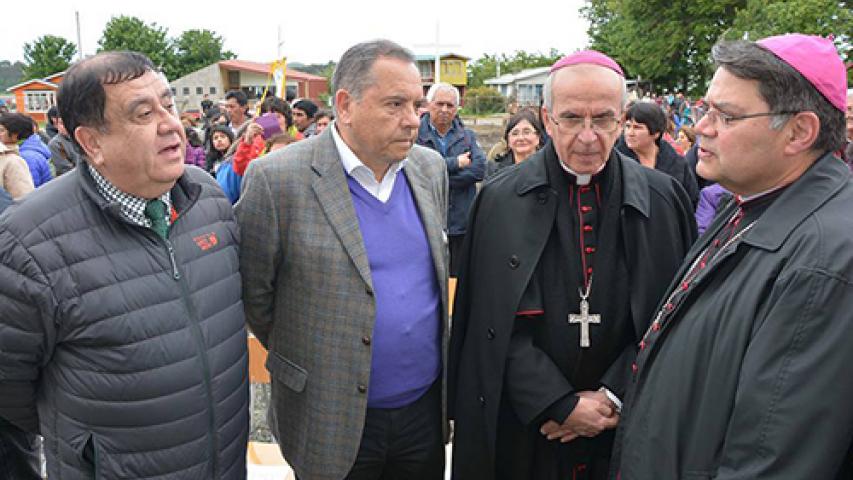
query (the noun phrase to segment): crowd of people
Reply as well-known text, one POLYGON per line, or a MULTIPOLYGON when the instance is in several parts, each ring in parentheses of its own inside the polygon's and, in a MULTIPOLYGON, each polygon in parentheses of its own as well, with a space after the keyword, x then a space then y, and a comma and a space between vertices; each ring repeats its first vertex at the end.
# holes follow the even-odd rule
POLYGON ((425 94, 412 52, 386 39, 360 43, 344 52, 333 75, 334 115, 306 99, 263 98, 252 108, 242 91, 229 91, 221 104, 205 99, 201 120, 177 113, 167 80, 144 54, 106 51, 76 63, 66 73, 44 135, 28 116, 0 114, 0 304, 0 479, 30 480, 40 478, 37 439, 42 436, 48 478, 245 479, 249 416, 247 327, 268 351, 266 366, 271 375, 270 429, 298 479, 444 479, 446 443, 453 439, 453 479, 853 479, 853 411, 845 407, 853 391, 846 369, 853 361, 853 228, 850 156, 853 115, 845 68, 831 40, 793 33, 752 41, 721 42, 712 50, 716 71, 701 104, 677 95, 662 102, 630 100, 622 67, 604 53, 587 49, 561 58, 550 69, 540 109, 522 109, 508 117, 501 150, 490 160, 459 115, 460 92, 450 84, 433 84, 425 94))

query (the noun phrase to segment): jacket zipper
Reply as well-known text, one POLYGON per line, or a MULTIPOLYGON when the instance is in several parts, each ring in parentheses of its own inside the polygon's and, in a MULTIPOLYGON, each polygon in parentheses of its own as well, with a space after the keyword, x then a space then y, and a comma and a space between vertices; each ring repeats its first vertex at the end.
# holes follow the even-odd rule
POLYGON ((206 348, 196 309, 192 301, 188 287, 185 281, 181 281, 181 276, 176 259, 174 246, 168 239, 164 239, 171 265, 173 278, 180 286, 182 299, 192 324, 193 336, 198 348, 202 363, 204 383, 208 402, 209 441, 214 479, 219 478, 218 453, 218 440, 216 432, 215 405, 212 388, 210 367, 206 348))

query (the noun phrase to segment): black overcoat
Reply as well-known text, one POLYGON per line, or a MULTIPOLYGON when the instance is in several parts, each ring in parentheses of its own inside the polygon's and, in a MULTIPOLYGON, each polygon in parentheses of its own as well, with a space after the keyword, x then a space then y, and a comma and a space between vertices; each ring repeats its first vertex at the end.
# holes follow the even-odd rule
MULTIPOLYGON (((853 357, 853 187, 847 165, 827 154, 780 194, 739 241, 728 246, 694 279, 692 288, 637 359, 638 371, 619 429, 615 457, 621 452, 621 480, 738 479, 853 479, 853 378, 850 373, 853 357)), ((737 208, 733 201, 717 218, 687 256, 677 281, 720 231, 737 208)))
MULTIPOLYGON (((494 479, 498 414, 502 396, 506 355, 518 305, 542 254, 555 220, 557 192, 552 188, 546 170, 546 158, 557 159, 551 143, 523 163, 503 170, 483 187, 472 207, 465 247, 465 261, 460 274, 452 327, 448 408, 455 421, 453 464, 454 479, 494 479)), ((620 210, 625 260, 629 273, 631 315, 637 340, 645 332, 655 307, 697 234, 690 198, 674 178, 638 164, 614 151, 608 161, 621 162, 623 179, 622 204, 620 210)), ((612 391, 621 396, 629 379, 636 348, 631 345, 601 379, 612 391)))

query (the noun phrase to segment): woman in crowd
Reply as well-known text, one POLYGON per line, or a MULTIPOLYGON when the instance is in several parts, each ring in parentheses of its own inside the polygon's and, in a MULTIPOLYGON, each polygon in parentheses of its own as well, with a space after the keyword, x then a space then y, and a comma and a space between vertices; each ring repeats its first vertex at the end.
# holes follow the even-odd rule
POLYGON ((220 165, 225 159, 226 154, 234 141, 234 135, 227 123, 223 124, 217 124, 212 126, 209 134, 210 144, 206 157, 205 169, 214 176, 220 165))
POLYGON ((198 132, 194 127, 184 126, 187 139, 185 158, 185 163, 202 168, 206 168, 206 157, 202 142, 198 132))
POLYGON ((541 124, 532 110, 528 109, 523 109, 511 117, 507 124, 503 138, 507 146, 507 151, 487 163, 485 178, 490 178, 503 169, 522 162, 538 150, 543 144, 542 139, 544 131, 541 124))
POLYGON ((699 199, 699 190, 695 176, 687 163, 663 137, 667 124, 667 118, 659 107, 651 103, 639 102, 631 106, 626 113, 624 135, 618 142, 616 147, 619 152, 637 160, 644 166, 661 171, 670 175, 680 182, 695 207, 699 199))
POLYGON ((27 164, 25 160, 9 149, 2 143, 0 143, 0 186, 4 190, 16 201, 34 189, 34 183, 27 164))
POLYGON ((680 129, 675 141, 676 149, 680 155, 683 155, 690 150, 695 143, 696 139, 696 135, 694 130, 692 127, 685 125, 680 129))
POLYGON ((49 165, 50 151, 35 132, 37 127, 30 118, 20 113, 9 113, 0 116, 0 140, 7 148, 17 152, 26 162, 29 168, 35 188, 52 179, 49 165))

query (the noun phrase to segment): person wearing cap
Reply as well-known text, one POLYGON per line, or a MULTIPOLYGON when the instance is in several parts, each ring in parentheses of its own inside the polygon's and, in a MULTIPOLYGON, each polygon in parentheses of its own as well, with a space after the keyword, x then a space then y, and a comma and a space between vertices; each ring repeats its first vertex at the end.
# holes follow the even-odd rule
POLYGON ((695 127, 701 138, 698 171, 736 195, 693 247, 655 313, 633 367, 633 388, 625 409, 617 447, 619 462, 612 475, 623 480, 732 479, 853 479, 853 379, 849 370, 853 360, 853 227, 853 186, 847 166, 832 154, 843 144, 846 77, 843 63, 830 39, 791 33, 759 40, 718 43, 711 52, 717 68, 707 93, 708 111, 695 127))
POLYGON ((556 62, 545 84, 542 117, 551 140, 540 150, 513 169, 512 175, 498 175, 484 185, 473 205, 465 242, 452 325, 448 406, 455 421, 453 473, 455 479, 607 479, 614 434, 640 336, 647 328, 654 308, 696 235, 692 203, 676 179, 621 155, 614 149, 627 99, 624 75, 616 62, 598 51, 581 51, 556 62))
POLYGON ((306 138, 316 134, 316 126, 314 123, 314 117, 318 110, 318 106, 308 99, 301 99, 293 104, 292 110, 293 120, 299 132, 306 138))

